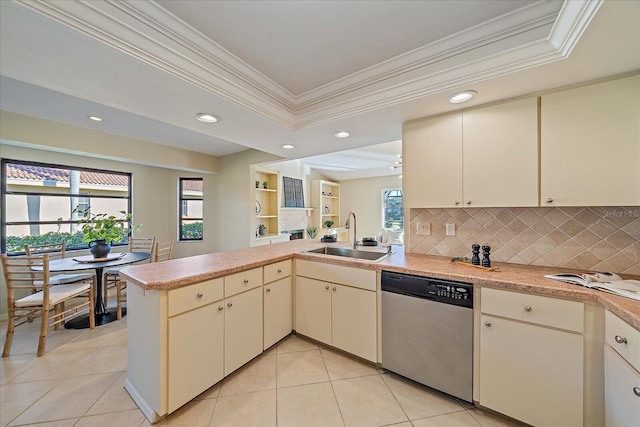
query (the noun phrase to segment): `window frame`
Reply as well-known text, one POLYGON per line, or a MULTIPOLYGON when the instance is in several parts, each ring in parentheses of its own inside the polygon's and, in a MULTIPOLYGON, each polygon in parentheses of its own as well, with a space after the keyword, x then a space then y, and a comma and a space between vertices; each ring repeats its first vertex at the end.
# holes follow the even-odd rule
POLYGON ((179 177, 178 194, 178 227, 177 234, 178 232, 177 240, 184 242, 195 241, 195 242, 204 240, 204 178, 200 177, 179 177), (202 233, 200 237, 192 238, 185 238, 183 232, 184 223, 188 221, 201 221, 203 228, 202 233), (188 197, 184 197, 183 183, 186 181, 200 181, 202 184, 202 194, 200 198, 188 197), (202 204, 202 217, 188 217, 188 209, 186 206, 188 201, 195 201, 199 200, 202 204))
MULTIPOLYGON (((387 197, 385 197, 385 193, 393 191, 399 191, 401 195, 398 197, 402 198, 404 197, 403 191, 401 187, 395 187, 391 188, 385 188, 381 189, 381 228, 386 229, 385 205, 385 201, 387 197)), ((399 230, 404 230, 404 207, 403 202, 401 205, 403 210, 402 221, 402 225, 399 230)), ((392 196, 397 197, 399 196, 392 196)))
MULTIPOLYGON (((32 221, 7 221, 7 195, 13 195, 58 197, 67 198, 70 202, 73 197, 88 201, 88 205, 91 206, 91 199, 110 199, 127 200, 127 213, 132 213, 132 180, 133 178, 132 173, 128 172, 82 167, 50 163, 4 158, 2 158, 0 164, 1 175, 0 180, 0 198, 2 202, 2 209, 0 209, 0 253, 7 253, 7 227, 17 225, 54 225, 79 224, 80 218, 78 220, 32 221), (24 165, 45 168, 74 170, 75 171, 115 175, 123 175, 128 179, 127 196, 92 195, 85 192, 76 195, 70 193, 54 192, 8 191, 7 164, 24 165)), ((84 246, 67 246, 67 250, 86 249, 84 246)), ((24 251, 19 252, 12 252, 8 255, 24 255, 24 251)), ((114 243, 114 246, 120 246, 128 244, 128 242, 114 243)))

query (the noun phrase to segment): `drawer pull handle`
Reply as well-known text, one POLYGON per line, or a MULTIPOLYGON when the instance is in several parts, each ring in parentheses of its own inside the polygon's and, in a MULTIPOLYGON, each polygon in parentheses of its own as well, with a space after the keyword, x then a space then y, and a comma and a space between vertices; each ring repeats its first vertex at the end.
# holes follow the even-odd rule
POLYGON ((552 198, 548 198, 545 200, 547 201, 545 202, 550 204, 554 202, 554 199, 552 198))
POLYGON ((266 292, 270 292, 270 288, 266 288, 266 292))
POLYGON ((634 387, 633 390, 635 395, 639 397, 640 397, 640 387, 634 387))
POLYGON ((218 309, 220 311, 224 310, 223 309, 223 306, 219 306, 218 309))
POLYGON ((490 321, 485 321, 485 326, 489 327, 493 326, 492 325, 490 321))
POLYGON ((615 341, 620 344, 627 344, 627 339, 618 335, 615 336, 615 341))
POLYGON ((226 305, 229 307, 232 307, 233 304, 230 302, 226 305))
POLYGON ((332 288, 334 292, 335 291, 338 289, 335 287, 332 288))
POLYGON ((278 273, 282 273, 282 269, 278 269, 277 271, 278 273))
POLYGON ((328 290, 329 288, 328 284, 327 286, 326 284, 325 289, 328 290))
POLYGON ((249 281, 248 279, 244 279, 244 281, 242 281, 246 284, 250 282, 249 281))
POLYGON ((200 291, 197 295, 197 299, 198 297, 199 299, 203 297, 203 295, 200 291))
POLYGON ((470 200, 465 203, 470 206, 472 203, 470 200))
POLYGON ((460 202, 459 201, 455 201, 454 203, 456 206, 460 204, 460 202))
POLYGON ((527 305, 525 307, 524 305, 524 309, 526 312, 530 312, 532 311, 532 307, 527 305))

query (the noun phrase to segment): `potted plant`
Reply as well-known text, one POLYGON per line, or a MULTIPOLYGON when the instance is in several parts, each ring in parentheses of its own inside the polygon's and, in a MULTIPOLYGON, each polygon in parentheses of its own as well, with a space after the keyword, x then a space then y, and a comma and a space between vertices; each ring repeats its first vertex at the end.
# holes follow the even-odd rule
POLYGON ((268 189, 268 183, 269 185, 268 181, 264 181, 263 183, 263 187, 264 189, 268 189))
POLYGON ((332 220, 326 220, 324 223, 324 224, 327 228, 331 228, 334 224, 334 221, 332 220))
POLYGON ((265 225, 263 224, 259 224, 258 229, 258 234, 261 236, 263 236, 267 234, 267 229, 265 225))
POLYGON ((259 188, 260 182, 261 181, 257 180, 255 182, 255 188, 259 188))
POLYGON ((309 226, 306 228, 307 234, 309 237, 309 238, 313 239, 316 237, 317 231, 317 227, 315 226, 309 226))
MULTIPOLYGON (((139 229, 141 225, 133 225, 132 220, 132 214, 123 211, 119 211, 122 215, 118 217, 104 213, 96 214, 91 214, 87 211, 81 211, 84 217, 78 221, 83 235, 83 241, 87 242, 91 253, 96 258, 105 258, 110 252, 112 243, 121 241, 131 232, 139 229)), ((74 212, 79 212, 75 209, 74 212)))

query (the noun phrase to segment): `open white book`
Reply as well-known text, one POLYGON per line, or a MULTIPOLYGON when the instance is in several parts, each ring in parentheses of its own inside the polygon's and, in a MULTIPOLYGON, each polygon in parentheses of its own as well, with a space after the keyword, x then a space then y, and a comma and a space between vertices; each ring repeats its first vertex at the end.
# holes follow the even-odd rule
POLYGON ((630 279, 624 280, 619 276, 613 273, 599 272, 591 272, 581 274, 565 273, 550 275, 545 275, 544 277, 573 284, 579 285, 594 289, 600 290, 640 301, 640 281, 630 279))

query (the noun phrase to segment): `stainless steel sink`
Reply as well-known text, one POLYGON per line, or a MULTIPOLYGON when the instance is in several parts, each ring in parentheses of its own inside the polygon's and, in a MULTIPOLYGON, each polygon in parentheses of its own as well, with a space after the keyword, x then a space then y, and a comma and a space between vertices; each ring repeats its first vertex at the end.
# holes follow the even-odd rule
POLYGON ((329 255, 373 261, 378 261, 390 255, 390 253, 386 253, 360 250, 355 249, 335 247, 326 246, 316 249, 307 251, 305 252, 311 253, 329 255))

